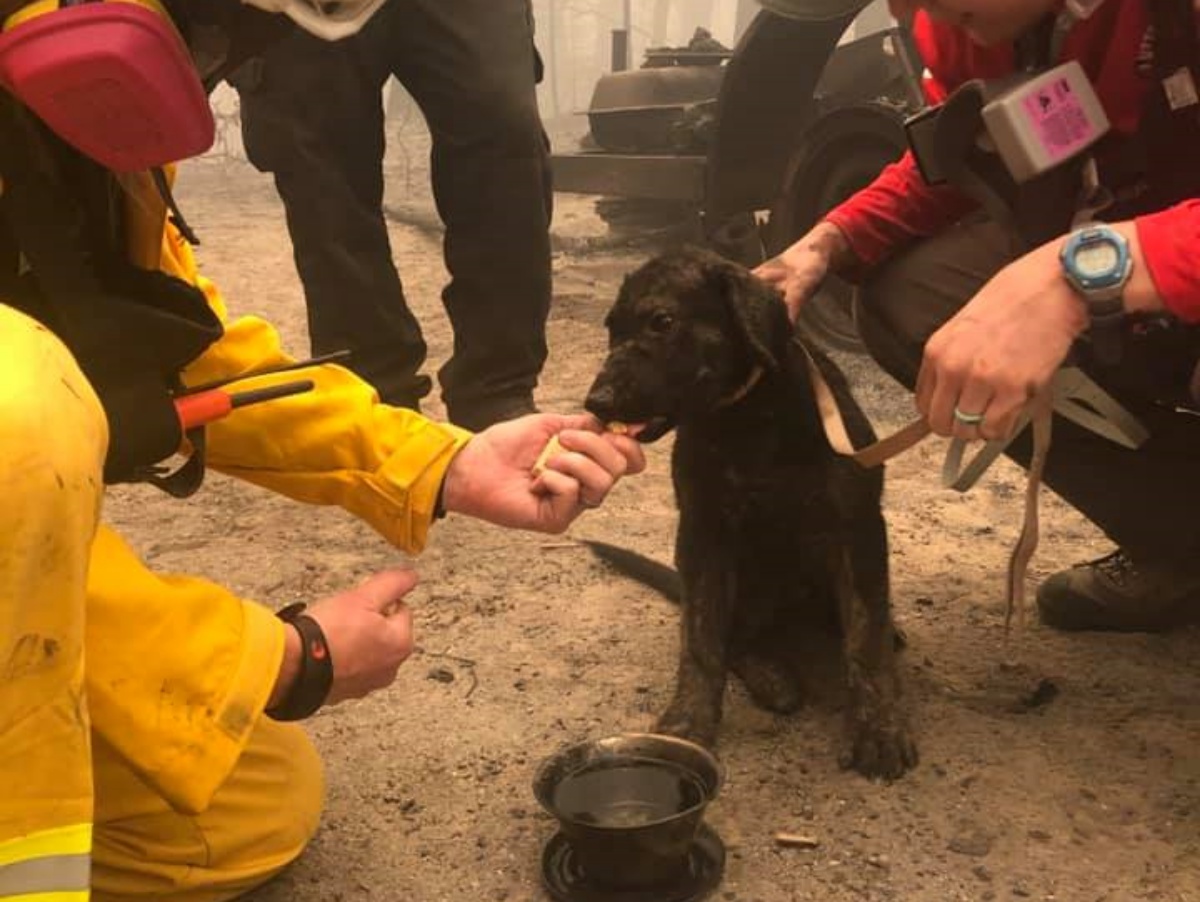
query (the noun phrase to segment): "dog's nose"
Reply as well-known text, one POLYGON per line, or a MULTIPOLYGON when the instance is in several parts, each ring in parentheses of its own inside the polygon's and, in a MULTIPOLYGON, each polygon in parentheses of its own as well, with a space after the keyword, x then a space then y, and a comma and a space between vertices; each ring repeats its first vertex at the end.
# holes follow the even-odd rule
POLYGON ((615 395, 611 385, 597 382, 591 388, 584 402, 585 409, 603 421, 610 419, 615 403, 615 395))

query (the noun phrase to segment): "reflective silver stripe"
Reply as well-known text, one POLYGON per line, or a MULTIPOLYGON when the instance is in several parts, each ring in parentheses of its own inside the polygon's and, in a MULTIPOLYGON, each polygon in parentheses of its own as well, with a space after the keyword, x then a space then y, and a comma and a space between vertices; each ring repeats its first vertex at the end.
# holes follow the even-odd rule
POLYGON ((16 862, 0 867, 0 899, 28 894, 58 892, 87 891, 90 880, 90 856, 85 854, 47 856, 16 862))

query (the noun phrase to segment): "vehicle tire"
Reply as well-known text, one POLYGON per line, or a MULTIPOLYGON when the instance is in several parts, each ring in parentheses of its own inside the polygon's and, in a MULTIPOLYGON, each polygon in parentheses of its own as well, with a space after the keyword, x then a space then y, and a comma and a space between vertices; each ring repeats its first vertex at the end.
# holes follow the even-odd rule
MULTIPOLYGON (((781 198, 771 212, 766 241, 768 255, 779 253, 809 230, 825 213, 871 182, 887 164, 900 158, 907 146, 900 112, 881 103, 836 110, 816 119, 806 131, 803 144, 792 157, 781 198)), ((855 287, 842 279, 832 275, 802 308, 800 322, 814 338, 832 349, 856 353, 865 353, 854 319, 855 287)))

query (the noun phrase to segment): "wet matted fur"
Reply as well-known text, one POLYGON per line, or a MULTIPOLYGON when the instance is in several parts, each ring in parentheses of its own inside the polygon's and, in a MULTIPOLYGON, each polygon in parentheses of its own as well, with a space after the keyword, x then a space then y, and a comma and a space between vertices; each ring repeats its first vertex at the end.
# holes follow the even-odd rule
MULTIPOLYGON (((847 763, 868 776, 896 778, 917 761, 902 705, 889 598, 886 526, 881 511, 882 469, 868 470, 831 450, 814 401, 807 364, 777 294, 747 271, 705 250, 688 248, 658 256, 627 277, 606 319, 610 352, 588 394, 586 408, 605 421, 649 424, 643 440, 677 428, 671 472, 679 514, 675 558, 683 589, 681 653, 674 697, 656 729, 715 745, 728 670, 738 674, 757 703, 776 712, 794 711, 803 700, 798 657, 806 639, 823 630, 839 636, 849 694, 847 763)), ((874 440, 872 429, 835 365, 814 349, 810 349, 839 403, 852 441, 859 447, 874 440)))

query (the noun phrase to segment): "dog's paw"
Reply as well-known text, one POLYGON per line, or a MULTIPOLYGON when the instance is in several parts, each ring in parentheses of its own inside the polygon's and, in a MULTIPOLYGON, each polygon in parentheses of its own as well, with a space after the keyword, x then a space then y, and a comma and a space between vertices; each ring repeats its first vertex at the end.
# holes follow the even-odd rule
POLYGON ((918 763, 918 751, 905 724, 858 723, 851 728, 850 746, 843 755, 841 762, 843 767, 856 770, 862 775, 872 779, 895 780, 918 763))
POLYGON ((665 735, 675 736, 698 744, 711 750, 715 748, 717 736, 717 724, 709 718, 696 717, 695 712, 684 710, 673 705, 656 722, 654 732, 665 735))
POLYGON ((762 708, 780 714, 792 713, 802 706, 804 699, 803 689, 799 679, 793 671, 776 661, 755 655, 745 655, 734 665, 734 671, 740 678, 753 699, 762 708))

